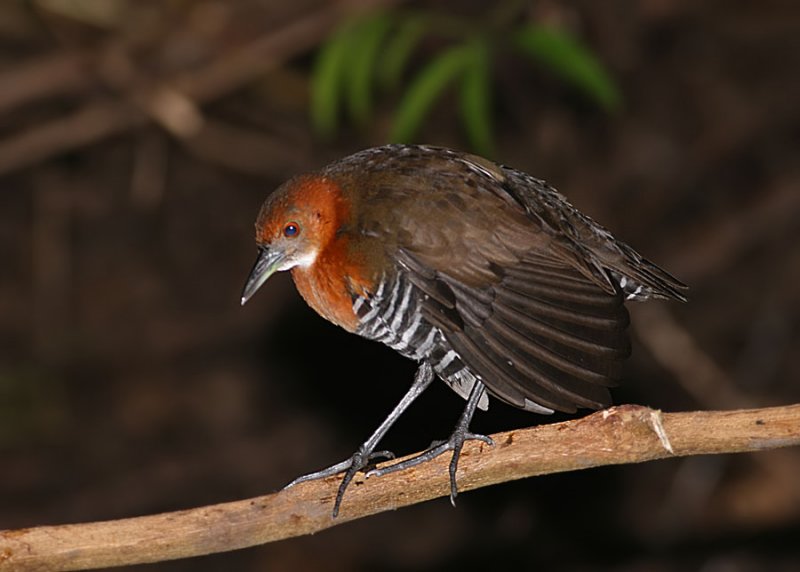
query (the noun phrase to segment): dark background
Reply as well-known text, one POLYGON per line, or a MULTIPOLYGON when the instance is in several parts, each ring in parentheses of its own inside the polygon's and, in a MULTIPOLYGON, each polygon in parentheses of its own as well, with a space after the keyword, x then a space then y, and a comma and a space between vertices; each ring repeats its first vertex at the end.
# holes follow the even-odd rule
MULTIPOLYGON (((409 385, 415 364, 325 323, 303 304, 286 275, 272 279, 244 309, 238 305, 241 288, 255 256, 252 224, 261 201, 286 178, 384 140, 398 94, 383 96, 369 126, 346 128, 327 142, 314 136, 308 117, 308 85, 313 53, 339 20, 322 1, 109 1, 83 11, 62 1, 0 3, 0 529, 119 518, 245 498, 275 490, 294 477, 345 458, 371 432, 409 385), (271 58, 236 59, 240 49, 287 29, 290 33, 271 58), (314 26, 291 28, 296 22, 321 15, 314 26)), ((749 2, 666 0, 521 3, 520 18, 570 28, 618 80, 626 104, 616 115, 603 112, 545 70, 508 62, 497 69, 494 118, 498 160, 549 180, 585 212, 691 285, 690 302, 633 306, 634 350, 615 402, 644 404, 670 411, 788 404, 800 401, 800 170, 800 11, 794 1, 749 2)), ((530 479, 463 494, 455 510, 443 499, 354 522, 316 535, 232 553, 138 568, 142 570, 448 570, 492 567, 578 571, 800 571, 800 456, 795 449, 757 454, 681 459, 530 479)), ((449 433, 463 403, 439 383, 406 414, 386 443, 399 453, 412 452, 449 433)), ((416 140, 466 148, 461 124, 445 98, 416 140)), ((487 433, 551 421, 496 404, 472 428, 487 433)), ((461 12, 464 2, 436 2, 435 11, 461 12)), ((420 66, 437 46, 422 46, 415 65, 420 66)), ((467 13, 479 23, 483 6, 472 2, 467 13)))

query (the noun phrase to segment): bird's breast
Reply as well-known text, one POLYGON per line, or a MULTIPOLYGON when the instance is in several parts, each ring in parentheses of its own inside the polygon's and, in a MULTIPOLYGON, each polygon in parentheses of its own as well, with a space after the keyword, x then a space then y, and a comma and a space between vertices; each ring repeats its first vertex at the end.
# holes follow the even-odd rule
MULTIPOLYGON (((404 356, 416 360, 430 363, 437 375, 466 400, 479 376, 470 370, 450 345, 441 329, 429 320, 423 307, 429 300, 428 295, 419 290, 408 276, 399 272, 392 279, 381 280, 375 293, 369 298, 357 298, 353 307, 359 319, 358 334, 370 339, 383 343, 404 356)), ((485 410, 488 406, 488 398, 484 395, 478 407, 485 410)))
POLYGON ((335 324, 351 332, 356 332, 360 320, 353 309, 353 300, 359 297, 369 297, 375 289, 375 280, 362 261, 355 258, 348 252, 344 240, 322 251, 313 264, 307 267, 296 267, 292 269, 292 275, 298 291, 304 299, 318 314, 335 324))

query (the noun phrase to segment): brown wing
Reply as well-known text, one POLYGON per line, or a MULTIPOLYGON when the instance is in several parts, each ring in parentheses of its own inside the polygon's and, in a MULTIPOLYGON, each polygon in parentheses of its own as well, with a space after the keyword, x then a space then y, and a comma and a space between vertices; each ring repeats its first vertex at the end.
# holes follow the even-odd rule
MULTIPOLYGON (((474 157, 432 148, 405 146, 372 150, 356 162, 344 163, 330 172, 359 185, 366 209, 354 201, 352 206, 365 246, 405 272, 425 296, 423 307, 427 320, 439 327, 461 362, 480 378, 492 394, 517 407, 536 410, 535 404, 569 413, 579 407, 600 408, 610 403, 607 387, 616 381, 622 360, 629 354, 628 317, 623 298, 630 293, 620 279, 627 276, 631 287, 639 287, 632 272, 645 265, 641 257, 572 207, 561 195, 534 177, 474 157)), ((641 295, 672 295, 674 282, 664 281, 664 274, 640 273, 651 281, 641 295)))
POLYGON ((429 295, 422 307, 427 319, 442 330, 446 339, 465 365, 484 382, 490 393, 512 405, 525 409, 537 409, 533 404, 571 413, 577 407, 600 408, 611 404, 607 386, 614 385, 619 375, 621 361, 630 353, 626 327, 629 319, 620 293, 609 295, 574 269, 550 258, 531 254, 516 265, 503 269, 495 268, 496 282, 480 287, 466 284, 444 272, 436 272, 436 279, 417 272, 413 278, 422 291, 440 294, 436 296, 429 295), (443 287, 452 292, 455 303, 441 294, 443 287))
POLYGON ((534 403, 555 410, 573 412, 577 407, 600 408, 610 404, 609 386, 618 378, 621 361, 629 354, 628 318, 619 289, 605 290, 607 277, 600 280, 580 268, 555 245, 557 240, 519 207, 477 185, 460 190, 456 200, 445 193, 438 197, 419 197, 414 205, 406 205, 395 214, 405 218, 394 223, 405 231, 398 235, 397 260, 427 297, 422 306, 428 320, 438 326, 463 363, 484 382, 491 394, 517 407, 536 410, 534 403))

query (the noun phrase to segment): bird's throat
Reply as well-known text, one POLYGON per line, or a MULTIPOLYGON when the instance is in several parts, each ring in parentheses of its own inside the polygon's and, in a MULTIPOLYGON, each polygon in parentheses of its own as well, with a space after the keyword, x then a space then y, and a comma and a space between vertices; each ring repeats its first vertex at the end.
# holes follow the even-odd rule
POLYGON ((348 253, 346 237, 340 237, 318 254, 313 265, 299 266, 292 269, 292 275, 298 291, 307 303, 324 318, 353 333, 358 327, 358 318, 353 309, 354 296, 368 296, 373 289, 374 281, 363 270, 363 266, 348 253))

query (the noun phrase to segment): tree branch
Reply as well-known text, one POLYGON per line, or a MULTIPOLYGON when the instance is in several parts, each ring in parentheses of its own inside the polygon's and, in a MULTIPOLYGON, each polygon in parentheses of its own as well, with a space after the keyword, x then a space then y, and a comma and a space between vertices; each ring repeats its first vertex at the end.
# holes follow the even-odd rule
MULTIPOLYGON (((276 493, 255 498, 163 514, 111 521, 0 531, 0 570, 74 570, 161 561, 233 550, 315 532, 362 517, 448 495, 448 454, 406 471, 367 480, 357 476, 347 493, 338 519, 331 519, 332 504, 339 482, 339 477, 304 483, 276 493)), ((602 411, 581 419, 496 434, 494 448, 474 441, 465 444, 459 468, 458 481, 462 491, 532 476, 608 465, 640 462, 676 456, 757 451, 800 444, 800 405, 748 410, 664 414, 646 407, 626 405, 602 411)))

